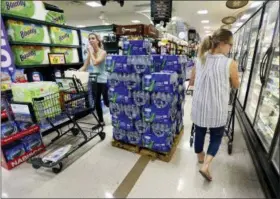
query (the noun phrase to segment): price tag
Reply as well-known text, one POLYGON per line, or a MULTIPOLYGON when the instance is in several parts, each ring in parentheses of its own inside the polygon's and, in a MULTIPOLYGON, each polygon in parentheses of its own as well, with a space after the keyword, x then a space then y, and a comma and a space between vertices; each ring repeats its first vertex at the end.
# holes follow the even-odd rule
POLYGON ((65 58, 65 54, 63 53, 50 53, 48 54, 49 58, 49 63, 53 65, 65 64, 66 62, 65 58))

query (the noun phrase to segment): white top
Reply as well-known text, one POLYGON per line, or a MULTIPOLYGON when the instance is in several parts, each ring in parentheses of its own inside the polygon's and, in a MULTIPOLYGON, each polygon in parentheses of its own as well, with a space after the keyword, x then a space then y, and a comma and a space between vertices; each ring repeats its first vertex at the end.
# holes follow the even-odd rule
POLYGON ((195 65, 196 67, 196 72, 192 105, 191 118, 192 116, 193 123, 197 125, 197 126, 210 128, 221 127, 226 125, 228 114, 228 108, 230 89, 230 66, 232 59, 228 58, 222 54, 217 54, 213 55, 208 53, 206 56, 205 64, 202 64, 198 58, 195 65))

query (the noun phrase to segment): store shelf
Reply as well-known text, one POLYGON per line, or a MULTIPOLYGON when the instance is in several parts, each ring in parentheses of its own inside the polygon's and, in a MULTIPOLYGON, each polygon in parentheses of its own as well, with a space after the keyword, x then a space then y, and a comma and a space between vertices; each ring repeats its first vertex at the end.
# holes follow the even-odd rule
POLYGON ((3 146, 11 143, 24 137, 28 135, 32 135, 31 134, 39 132, 40 129, 39 126, 35 125, 25 130, 12 135, 5 138, 2 138, 1 141, 1 145, 3 146))
POLYGON ((8 118, 8 116, 5 110, 3 111, 1 111, 1 120, 4 120, 8 118))
POLYGON ((58 67, 65 66, 76 66, 83 65, 83 62, 77 62, 79 63, 75 63, 61 64, 56 65, 46 64, 30 65, 16 65, 18 69, 19 68, 23 69, 34 68, 38 68, 49 67, 60 66, 58 67))
POLYGON ((21 42, 10 41, 8 42, 12 45, 17 45, 24 46, 22 45, 31 46, 39 46, 54 47, 72 48, 81 48, 81 46, 77 45, 72 45, 56 44, 51 44, 41 43, 37 43, 21 42))
POLYGON ((15 20, 22 21, 26 22, 31 23, 42 25, 52 26, 64 28, 68 29, 79 30, 79 28, 74 27, 70 26, 57 24, 53 23, 40 20, 19 16, 8 14, 1 13, 2 18, 7 19, 11 19, 15 20))

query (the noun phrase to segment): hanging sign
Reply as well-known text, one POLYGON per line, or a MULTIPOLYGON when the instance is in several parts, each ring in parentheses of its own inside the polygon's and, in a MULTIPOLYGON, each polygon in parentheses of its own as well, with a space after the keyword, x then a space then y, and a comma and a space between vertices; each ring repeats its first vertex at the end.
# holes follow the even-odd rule
POLYGON ((165 22, 169 22, 172 14, 172 0, 151 0, 151 17, 152 19, 155 23, 159 23, 161 21, 165 22))

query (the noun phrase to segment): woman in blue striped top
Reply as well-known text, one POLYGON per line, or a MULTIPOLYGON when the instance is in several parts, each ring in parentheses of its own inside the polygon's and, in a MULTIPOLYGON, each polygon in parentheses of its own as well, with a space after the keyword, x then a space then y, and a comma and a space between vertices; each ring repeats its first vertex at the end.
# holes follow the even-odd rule
POLYGON ((224 29, 220 29, 215 31, 213 35, 206 38, 200 46, 197 60, 191 76, 190 85, 194 85, 194 92, 192 106, 191 116, 196 129, 194 146, 197 154, 199 163, 204 163, 199 172, 208 180, 211 181, 212 177, 209 171, 210 164, 218 151, 224 132, 228 114, 228 106, 230 90, 230 86, 234 88, 239 88, 238 70, 237 63, 231 59, 227 57, 231 49, 233 41, 233 34, 228 30, 224 29), (210 141, 206 157, 203 151, 204 141, 207 129, 210 131, 210 141))

